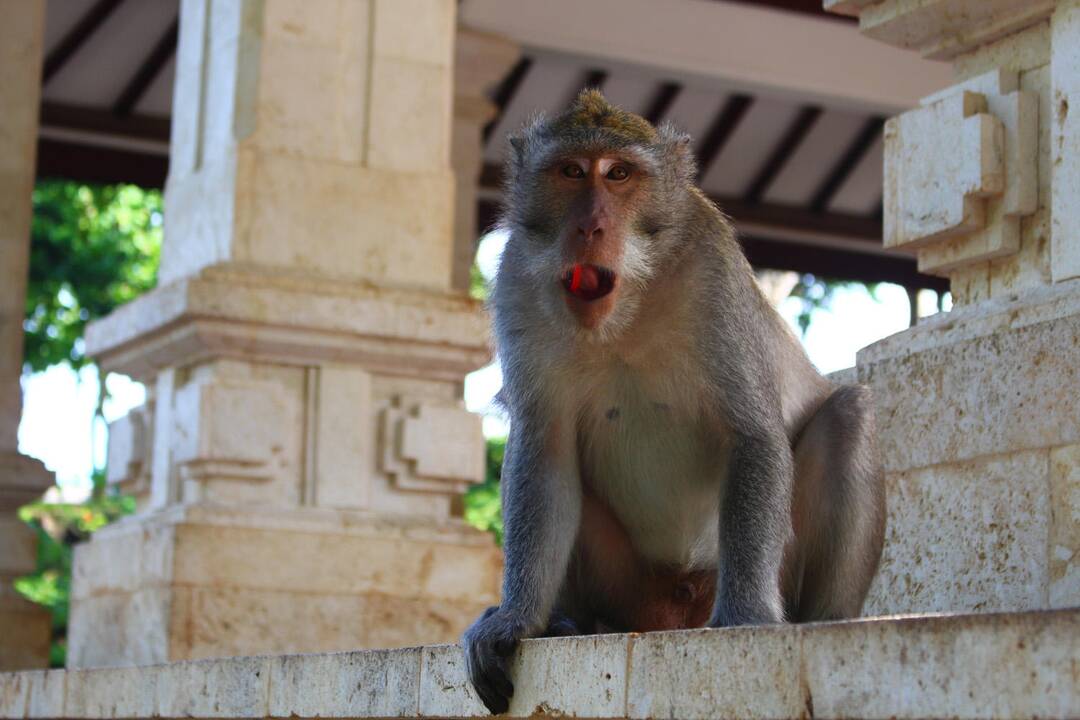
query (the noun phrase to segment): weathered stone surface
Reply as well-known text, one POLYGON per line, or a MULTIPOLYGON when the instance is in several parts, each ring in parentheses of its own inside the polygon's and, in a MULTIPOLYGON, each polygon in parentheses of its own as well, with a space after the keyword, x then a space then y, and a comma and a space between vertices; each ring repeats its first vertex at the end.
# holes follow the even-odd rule
MULTIPOLYGON (((719 718, 723 717, 766 718, 931 717, 994 718, 1069 717, 1080 704, 1080 609, 1018 614, 899 618, 793 626, 586 637, 523 642, 513 665, 516 694, 508 716, 719 718)), ((158 717, 248 718, 283 717, 490 717, 466 682, 460 646, 445 645, 396 651, 231 659, 138 668, 68 671, 51 676, 49 683, 67 682, 67 699, 54 689, 29 702, 41 673, 0 674, 0 718, 93 720, 158 717)))
POLYGON ((800 636, 791 626, 767 627, 643 634, 632 637, 631 666, 627 716, 634 718, 650 718, 781 717, 799 717, 809 710, 800 683, 800 636))
POLYGON ((312 718, 403 717, 416 715, 422 650, 418 648, 308 656, 284 656, 272 659, 270 685, 269 716, 285 718, 312 718))
POLYGON ((1080 708, 1078 664, 1080 657, 1080 621, 1075 610, 1065 613, 1029 613, 1014 615, 914 618, 897 622, 836 623, 808 626, 801 635, 801 660, 809 710, 815 718, 867 717, 921 718, 932 717, 1067 717, 1080 708))
POLYGON ((73 667, 140 664, 240 654, 296 651, 338 651, 455 640, 485 606, 497 603, 502 557, 486 535, 458 523, 417 520, 380 520, 367 514, 311 509, 295 511, 192 506, 128 519, 102 531, 78 549, 69 636, 69 664, 73 667), (133 559, 132 567, 114 570, 120 552, 133 559))
POLYGON ((913 329, 861 350, 858 357, 859 377, 874 390, 882 452, 887 471, 899 471, 1036 448, 1047 448, 1080 442, 1080 395, 1063 391, 1080 381, 1080 297, 1064 287, 1037 294, 1002 299, 967 311, 958 310, 929 319, 913 329))
POLYGON ((1050 574, 1047 550, 1051 508, 1048 450, 1001 455, 956 464, 940 465, 887 475, 889 519, 882 563, 863 611, 868 615, 919 612, 948 612, 1019 610, 1045 608, 1050 574))
POLYGON ((1052 34, 1052 90, 1050 114, 1051 121, 1052 187, 1053 192, 1051 253, 1054 282, 1080 278, 1080 147, 1077 140, 1080 136, 1080 3, 1076 0, 1063 0, 1058 3, 1051 22, 1052 34))
POLYGON ((1080 444, 1050 450, 1049 485, 1050 489, 1049 508, 1048 569, 1049 573, 1048 606, 1055 608, 1076 606, 1080 600, 1080 444))

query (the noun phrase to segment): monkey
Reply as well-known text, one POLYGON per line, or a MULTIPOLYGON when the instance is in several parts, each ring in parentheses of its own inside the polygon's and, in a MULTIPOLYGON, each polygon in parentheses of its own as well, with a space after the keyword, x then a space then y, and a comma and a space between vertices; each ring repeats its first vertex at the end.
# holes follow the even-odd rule
POLYGON ((729 219, 698 187, 690 138, 667 122, 658 127, 587 89, 556 117, 537 116, 509 140, 502 223, 508 235, 489 300, 495 346, 505 377, 500 396, 511 422, 501 480, 505 562, 501 603, 488 609, 465 631, 462 641, 469 681, 491 713, 505 712, 514 691, 508 665, 520 640, 535 637, 840 619, 858 616, 881 557, 885 526, 885 490, 875 437, 872 397, 863 385, 837 385, 817 372, 792 331, 760 291, 729 219))

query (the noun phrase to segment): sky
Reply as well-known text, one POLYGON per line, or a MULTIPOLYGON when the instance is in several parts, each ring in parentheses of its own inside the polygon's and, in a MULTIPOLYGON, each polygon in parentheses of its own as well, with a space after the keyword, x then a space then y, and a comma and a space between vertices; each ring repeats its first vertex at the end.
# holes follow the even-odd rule
MULTIPOLYGON (((51 499, 77 502, 89 494, 92 468, 104 466, 107 430, 93 421, 98 379, 95 367, 86 367, 77 373, 65 364, 23 378, 24 406, 19 432, 19 451, 39 459, 56 474, 60 490, 52 492, 51 499)), ((873 296, 864 286, 838 287, 829 308, 814 310, 808 330, 802 340, 809 356, 822 373, 853 367, 857 350, 908 327, 909 307, 906 291, 898 285, 879 284, 873 296)), ((501 374, 496 362, 469 375, 465 383, 466 407, 484 415, 484 431, 489 437, 505 435, 508 426, 491 402, 501 385, 501 374)), ((110 395, 103 408, 106 421, 111 422, 145 401, 145 387, 125 376, 110 374, 105 383, 110 395)), ((494 232, 481 240, 477 260, 482 273, 491 280, 506 237, 494 232)), ((787 298, 778 310, 800 336, 797 320, 803 306, 797 298, 787 298)), ((920 316, 935 312, 936 296, 929 290, 919 296, 920 316)))

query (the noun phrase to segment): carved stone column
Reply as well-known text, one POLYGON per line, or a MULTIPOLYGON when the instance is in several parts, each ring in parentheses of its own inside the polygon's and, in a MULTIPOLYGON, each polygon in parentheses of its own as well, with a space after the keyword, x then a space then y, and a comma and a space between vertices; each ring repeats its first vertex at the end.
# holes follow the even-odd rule
POLYGON ((923 100, 919 107, 888 121, 885 132, 885 245, 916 253, 921 270, 950 278, 956 308, 859 352, 858 376, 874 388, 889 486, 890 525, 883 566, 868 601, 868 613, 1029 609, 1075 605, 1080 594, 1080 226, 1080 54, 1080 0, 830 0, 825 7, 857 15, 864 35, 953 63, 957 83, 923 100))
POLYGON ((478 234, 476 209, 478 185, 483 166, 483 127, 495 116, 496 106, 487 98, 487 91, 503 77, 520 55, 520 49, 513 43, 495 35, 464 28, 458 30, 455 63, 454 117, 451 160, 456 180, 453 275, 453 288, 467 292, 470 284, 470 272, 475 256, 478 234))
POLYGON ((30 243, 31 197, 34 181, 40 83, 44 30, 44 0, 8 1, 0 3, 4 19, 0 26, 0 67, 4 67, 4 80, 0 85, 0 271, 0 671, 48 666, 51 618, 48 612, 18 596, 11 584, 16 577, 33 571, 36 563, 36 539, 33 531, 16 517, 17 508, 38 498, 54 480, 39 461, 17 453, 17 431, 21 414, 21 373, 23 361, 23 324, 30 243))
POLYGON ((454 640, 482 607, 497 602, 500 556, 490 537, 468 528, 458 517, 460 493, 484 474, 484 443, 479 420, 461 405, 463 375, 487 362, 486 325, 478 305, 452 285, 454 182, 450 161, 456 2, 452 0, 347 0, 319 2, 182 0, 160 288, 89 328, 86 346, 106 369, 132 374, 152 388, 147 404, 111 427, 108 479, 139 495, 141 513, 95 535, 76 555, 69 657, 71 666, 157 662, 208 656, 395 646, 454 640))

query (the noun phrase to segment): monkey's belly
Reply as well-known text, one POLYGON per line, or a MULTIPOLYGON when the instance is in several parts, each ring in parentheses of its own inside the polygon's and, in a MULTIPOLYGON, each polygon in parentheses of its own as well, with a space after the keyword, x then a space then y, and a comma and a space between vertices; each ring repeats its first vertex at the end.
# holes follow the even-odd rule
POLYGON ((594 631, 648 631, 692 628, 704 626, 710 617, 715 593, 716 573, 715 569, 690 569, 651 562, 637 552, 628 533, 612 512, 599 500, 587 494, 584 499, 582 522, 573 572, 577 590, 595 621, 594 631))

